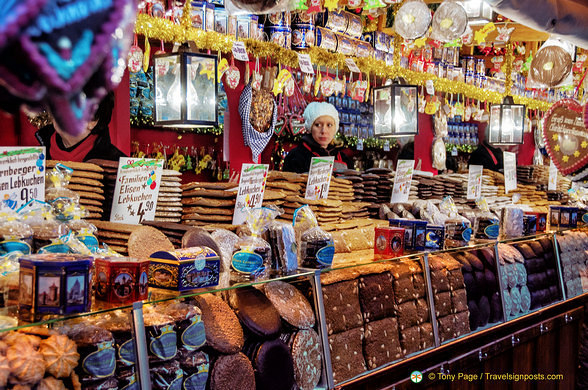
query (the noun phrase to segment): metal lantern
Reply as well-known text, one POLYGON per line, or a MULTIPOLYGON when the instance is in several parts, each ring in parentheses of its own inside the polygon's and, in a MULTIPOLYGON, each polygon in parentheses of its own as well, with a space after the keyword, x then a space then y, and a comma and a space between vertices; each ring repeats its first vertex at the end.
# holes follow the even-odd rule
POLYGON ((190 52, 183 47, 177 53, 157 55, 154 56, 154 83, 155 97, 154 124, 158 126, 181 127, 183 128, 217 126, 218 111, 217 100, 217 57, 190 52))
POLYGON ((374 88, 374 132, 376 137, 394 137, 413 136, 418 134, 418 90, 416 85, 410 85, 393 84, 380 87, 374 88))
POLYGON ((468 18, 468 23, 471 25, 483 25, 493 20, 493 11, 489 4, 482 0, 468 0, 460 2, 466 11, 468 18))
POLYGON ((489 143, 497 145, 505 145, 522 144, 525 125, 525 106, 520 104, 514 104, 512 96, 506 96, 501 105, 493 105, 490 110, 489 131, 489 143))

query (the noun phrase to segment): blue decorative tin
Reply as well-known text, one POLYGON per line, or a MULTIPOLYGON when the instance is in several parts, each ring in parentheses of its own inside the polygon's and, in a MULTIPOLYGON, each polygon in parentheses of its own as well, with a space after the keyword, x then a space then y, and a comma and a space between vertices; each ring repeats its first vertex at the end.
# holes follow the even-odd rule
POLYGON ((400 227, 405 229, 405 235, 404 248, 407 250, 412 250, 421 251, 425 249, 426 239, 426 232, 427 222, 422 220, 396 219, 389 219, 390 226, 395 226, 400 227))
POLYGON ((289 49, 291 48, 291 27, 275 27, 266 27, 265 30, 268 36, 269 41, 274 43, 281 47, 289 49))
POLYGON ((337 38, 335 34, 327 29, 320 27, 316 27, 316 37, 315 42, 316 46, 330 51, 336 51, 337 47, 337 38))
POLYGON ((20 290, 19 303, 19 317, 26 321, 34 321, 47 314, 67 314, 84 312, 89 310, 91 301, 89 297, 90 271, 93 259, 87 256, 74 254, 39 254, 24 256, 19 259, 20 266, 19 277, 20 290))
POLYGON ((293 23, 292 32, 292 49, 301 49, 308 48, 314 46, 315 40, 315 29, 314 25, 310 24, 306 25, 298 24, 295 28, 293 23))
POLYGON ((205 247, 195 247, 169 251, 161 251, 153 253, 150 258, 149 275, 149 285, 153 287, 163 288, 173 290, 182 291, 218 285, 219 280, 220 260, 218 256, 212 249, 205 247))
POLYGON ((355 50, 352 39, 341 34, 336 34, 337 42, 337 52, 338 52, 344 55, 353 55, 355 54, 355 50))
POLYGON ((426 239, 425 246, 426 250, 439 250, 443 249, 444 241, 444 226, 426 225, 426 239))
POLYGON ((324 27, 332 31, 342 33, 346 32, 348 23, 348 19, 347 14, 343 12, 325 11, 325 12, 318 14, 316 21, 317 26, 324 27))

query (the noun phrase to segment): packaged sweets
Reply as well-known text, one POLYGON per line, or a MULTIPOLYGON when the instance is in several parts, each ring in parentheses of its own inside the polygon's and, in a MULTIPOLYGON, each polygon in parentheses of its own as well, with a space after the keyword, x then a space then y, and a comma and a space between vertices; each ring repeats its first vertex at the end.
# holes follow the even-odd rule
POLYGON ((247 210, 246 223, 251 235, 243 237, 235 244, 231 262, 232 270, 231 277, 235 280, 256 278, 266 274, 266 272, 271 266, 272 253, 270 244, 261 237, 278 214, 276 210, 263 207, 247 210))
POLYGON ((490 212, 487 202, 484 197, 476 200, 479 211, 475 216, 474 232, 475 230, 474 239, 485 241, 488 240, 495 240, 499 237, 500 221, 494 214, 490 212))
POLYGON ((87 322, 83 322, 64 329, 68 337, 74 341, 77 345, 80 356, 80 363, 75 369, 84 387, 91 386, 88 382, 105 380, 114 376, 116 367, 116 359, 114 345, 114 339, 111 332, 99 326, 91 324, 87 322))
POLYGON ((152 310, 145 312, 144 317, 147 341, 149 348, 149 359, 150 363, 170 360, 176 357, 178 349, 177 346, 177 336, 175 322, 171 316, 158 312, 156 307, 152 310))
POLYGON ((271 270, 278 273, 287 273, 296 270, 298 266, 297 255, 297 249, 294 230, 292 225, 287 223, 274 221, 270 225, 268 229, 269 235, 269 241, 271 248, 272 257, 271 266, 271 270))
POLYGON ((294 214, 294 226, 296 233, 298 245, 298 257, 303 267, 312 268, 325 268, 331 266, 335 250, 332 236, 319 227, 316 218, 308 204, 297 209, 294 214))
POLYGON ((201 348, 206 342, 205 328, 201 318, 202 314, 198 307, 182 303, 173 303, 162 308, 161 312, 174 318, 177 335, 177 344, 179 353, 191 353, 201 348))
POLYGON ((500 239, 505 239, 522 237, 524 233, 524 218, 523 220, 524 213, 522 209, 518 207, 514 206, 504 207, 501 211, 501 220, 500 239))

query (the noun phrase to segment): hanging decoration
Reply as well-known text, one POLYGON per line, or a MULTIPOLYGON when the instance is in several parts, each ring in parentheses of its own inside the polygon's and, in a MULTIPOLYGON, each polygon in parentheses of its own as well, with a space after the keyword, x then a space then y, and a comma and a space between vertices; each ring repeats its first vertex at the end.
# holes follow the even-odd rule
POLYGON ((402 4, 394 19, 394 30, 402 37, 409 40, 418 38, 424 35, 427 31, 432 19, 431 12, 427 5, 421 0, 409 0, 402 4))
POLYGON ((338 7, 338 0, 325 0, 324 6, 327 10, 332 11, 336 10, 338 7))
POLYGON ((495 40, 495 41, 499 42, 503 42, 505 43, 509 41, 511 35, 515 28, 513 27, 509 28, 508 26, 499 26, 498 28, 497 26, 498 34, 495 40))
POLYGON ((474 33, 474 40, 477 42, 475 43, 479 45, 484 42, 485 42, 486 38, 490 32, 496 30, 496 25, 492 22, 488 22, 483 28, 479 30, 474 33))
POLYGON ((137 34, 134 37, 134 42, 129 51, 127 58, 128 68, 131 73, 136 73, 140 71, 142 67, 143 57, 143 51, 138 45, 137 38, 137 34))
POLYGON ((432 19, 432 32, 431 36, 435 39, 445 42, 450 42, 458 39, 465 33, 468 22, 466 11, 460 4, 452 0, 442 2, 435 12, 432 19))
POLYGON ((238 86, 240 79, 240 72, 238 68, 236 66, 234 62, 234 58, 231 58, 231 65, 225 73, 225 77, 226 83, 229 87, 229 88, 234 89, 238 86))

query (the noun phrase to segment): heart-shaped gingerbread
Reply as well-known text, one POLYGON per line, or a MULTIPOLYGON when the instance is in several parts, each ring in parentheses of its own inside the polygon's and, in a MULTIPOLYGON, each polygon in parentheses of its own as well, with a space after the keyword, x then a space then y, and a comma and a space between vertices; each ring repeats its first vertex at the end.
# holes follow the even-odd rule
POLYGON ((47 0, 9 0, 3 2, 2 7, 3 9, 0 13, 0 49, 1 49, 14 38, 18 36, 23 28, 28 25, 31 20, 36 17, 42 7, 43 7, 47 0))
POLYGON ((543 135, 547 151, 550 157, 562 175, 569 175, 585 167, 588 163, 588 132, 584 123, 583 109, 579 102, 573 99, 562 99, 554 104, 545 115, 543 122, 543 135))
POLYGON ((231 65, 227 71, 225 73, 226 82, 231 89, 235 89, 238 85, 240 80, 240 74, 239 70, 235 65, 231 65))

